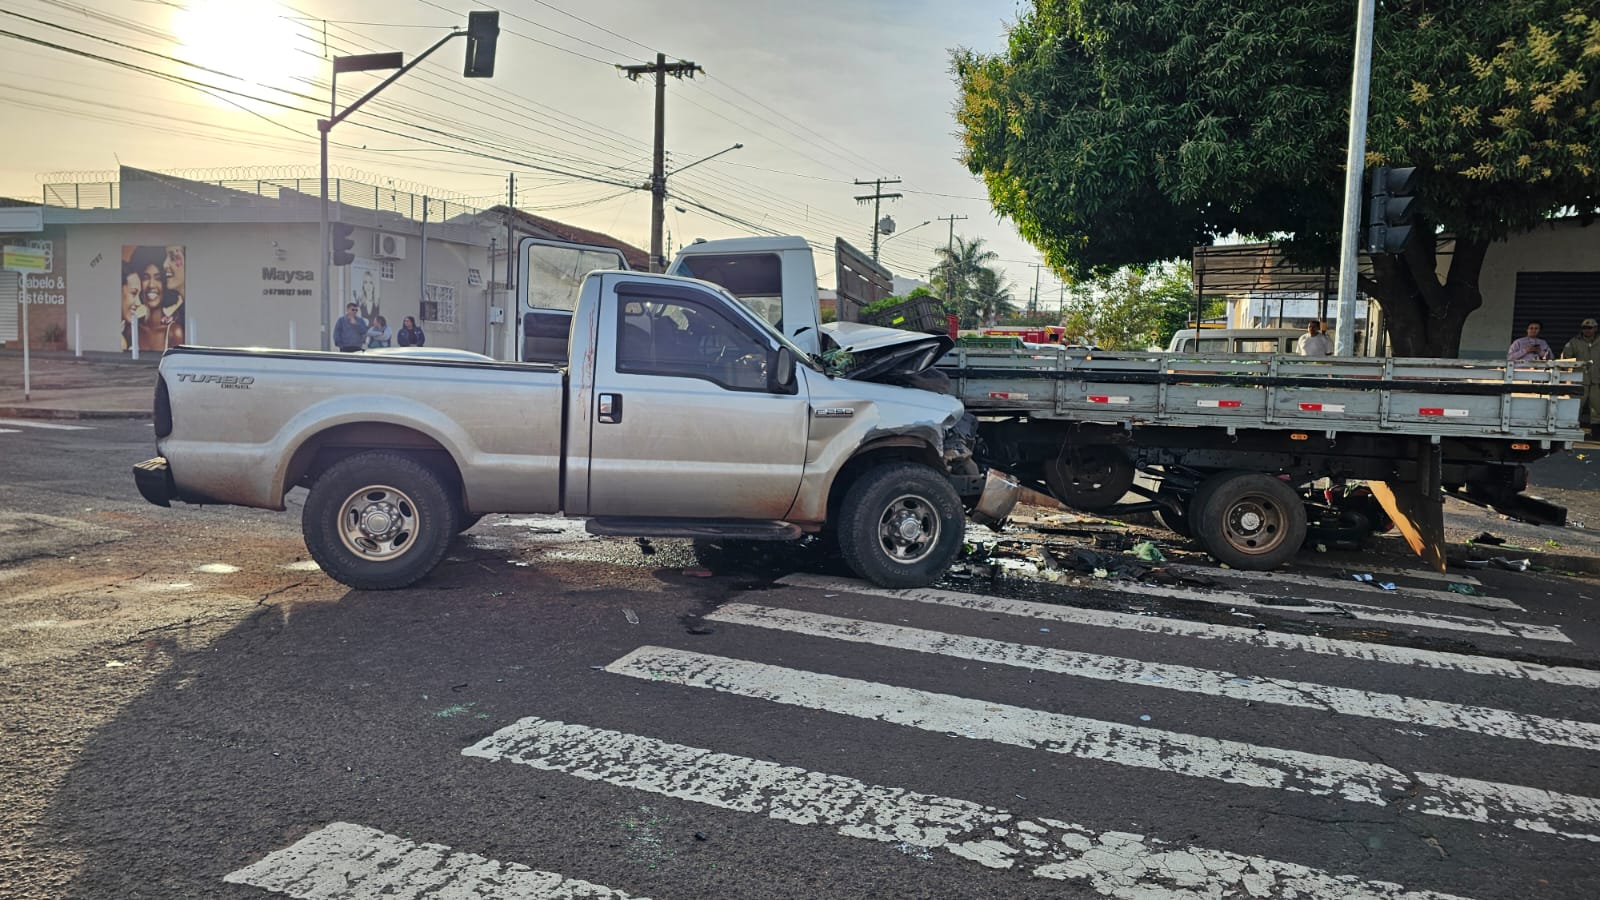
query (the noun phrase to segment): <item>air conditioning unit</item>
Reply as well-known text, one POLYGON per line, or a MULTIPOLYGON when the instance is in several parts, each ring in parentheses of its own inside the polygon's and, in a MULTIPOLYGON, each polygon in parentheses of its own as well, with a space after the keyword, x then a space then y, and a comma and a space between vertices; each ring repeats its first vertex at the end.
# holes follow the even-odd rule
POLYGON ((404 237, 377 232, 374 236, 374 257, 386 259, 404 259, 406 246, 404 237))

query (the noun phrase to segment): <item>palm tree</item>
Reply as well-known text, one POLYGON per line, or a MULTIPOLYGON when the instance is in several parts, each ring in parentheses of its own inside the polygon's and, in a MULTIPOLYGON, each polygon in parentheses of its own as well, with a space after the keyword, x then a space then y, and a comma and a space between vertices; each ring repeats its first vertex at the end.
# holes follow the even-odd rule
POLYGON ((988 269, 988 264, 999 258, 995 251, 983 249, 984 239, 980 237, 974 238, 956 237, 951 247, 936 249, 936 255, 939 259, 948 299, 958 309, 964 309, 971 299, 974 281, 979 271, 988 269))
POLYGON ((983 267, 978 270, 972 280, 972 290, 970 301, 975 322, 980 325, 993 325, 1000 317, 1014 315, 1016 310, 1010 288, 992 268, 983 267))

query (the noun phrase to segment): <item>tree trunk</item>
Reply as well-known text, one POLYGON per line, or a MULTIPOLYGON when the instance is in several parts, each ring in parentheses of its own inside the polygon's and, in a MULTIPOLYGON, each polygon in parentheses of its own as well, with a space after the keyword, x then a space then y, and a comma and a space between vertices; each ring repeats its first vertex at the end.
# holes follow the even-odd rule
MULTIPOLYGON (((1466 317, 1484 304, 1479 281, 1489 242, 1457 238, 1443 284, 1437 274, 1437 249, 1433 241, 1417 240, 1400 256, 1374 256, 1373 279, 1363 279, 1362 288, 1378 299, 1382 307, 1391 355, 1399 357, 1454 358, 1458 356, 1466 317)), ((1426 234, 1432 229, 1419 223, 1418 230, 1426 234)))

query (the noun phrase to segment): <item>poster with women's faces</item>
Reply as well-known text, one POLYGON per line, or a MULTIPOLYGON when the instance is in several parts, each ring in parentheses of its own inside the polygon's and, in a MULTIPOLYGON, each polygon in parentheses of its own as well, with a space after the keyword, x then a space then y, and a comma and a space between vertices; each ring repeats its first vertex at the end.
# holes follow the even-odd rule
POLYGON ((124 245, 122 249, 121 324, 123 349, 131 350, 136 340, 140 351, 160 352, 184 343, 184 325, 186 317, 186 248, 181 245, 124 245))
POLYGON ((346 303, 357 303, 359 316, 370 323, 380 312, 381 284, 377 262, 371 260, 357 259, 348 266, 348 295, 346 303))

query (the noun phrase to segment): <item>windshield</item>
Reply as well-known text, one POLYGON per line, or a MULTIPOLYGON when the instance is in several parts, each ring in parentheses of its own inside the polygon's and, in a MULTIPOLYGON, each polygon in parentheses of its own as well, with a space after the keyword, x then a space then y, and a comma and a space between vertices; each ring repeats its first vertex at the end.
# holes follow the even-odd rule
POLYGON ((777 346, 787 348, 799 364, 817 371, 823 371, 809 352, 801 348, 784 335, 761 315, 755 314, 738 298, 724 288, 713 285, 729 302, 729 306, 742 314, 747 321, 758 327, 761 331, 772 339, 777 346))
POLYGON ((779 331, 783 330, 782 269, 780 256, 770 253, 726 254, 687 254, 680 256, 671 273, 694 278, 719 285, 779 331))

